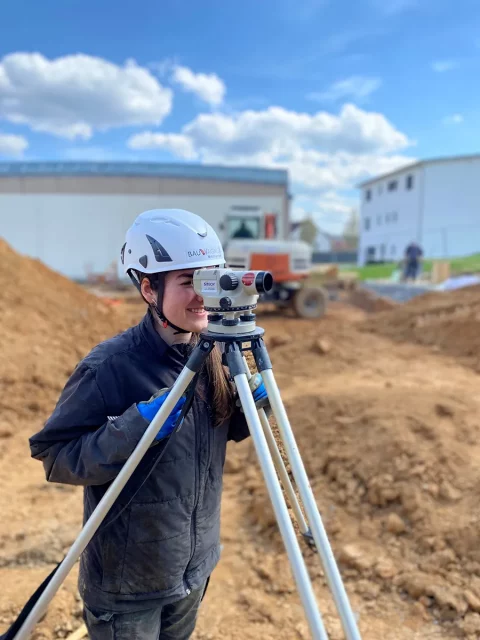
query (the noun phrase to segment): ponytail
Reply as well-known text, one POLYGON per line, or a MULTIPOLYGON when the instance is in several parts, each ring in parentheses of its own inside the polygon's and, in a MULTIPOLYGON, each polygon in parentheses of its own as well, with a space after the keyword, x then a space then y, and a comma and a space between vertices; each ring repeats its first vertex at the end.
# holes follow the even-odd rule
MULTIPOLYGON (((211 397, 213 405, 214 419, 214 426, 219 426, 231 417, 235 408, 235 396, 234 385, 230 380, 226 369, 222 363, 222 354, 217 344, 213 349, 207 358, 205 365, 211 397)), ((192 334, 191 344, 196 345, 199 338, 198 334, 192 334)))

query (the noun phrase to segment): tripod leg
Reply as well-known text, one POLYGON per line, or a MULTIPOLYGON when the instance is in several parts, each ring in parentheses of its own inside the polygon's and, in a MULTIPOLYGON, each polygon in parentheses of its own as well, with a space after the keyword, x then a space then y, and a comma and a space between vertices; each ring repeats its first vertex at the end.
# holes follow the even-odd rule
POLYGON ((321 558, 326 578, 333 596, 347 640, 361 640, 361 638, 351 606, 341 577, 309 482, 278 387, 273 373, 271 363, 265 345, 258 340, 253 352, 258 369, 262 376, 273 412, 275 416, 292 470, 305 510, 316 546, 321 558))
POLYGON ((148 427, 135 449, 122 468, 119 473, 102 498, 68 552, 65 558, 15 636, 15 640, 27 640, 35 626, 46 610, 51 600, 90 541, 101 524, 123 488, 149 448, 165 421, 214 346, 214 342, 202 339, 196 347, 172 388, 168 397, 148 427))
POLYGON ((299 504, 293 487, 284 464, 282 457, 280 453, 265 412, 262 408, 258 411, 261 423, 274 464, 295 515, 298 524, 301 532, 305 536, 310 532, 299 504))
POLYGON ((226 358, 230 373, 234 379, 241 404, 247 421, 275 514, 291 566, 310 629, 314 640, 329 640, 315 599, 312 586, 295 533, 275 470, 246 375, 241 352, 237 344, 227 345, 226 358))
MULTIPOLYGON (((288 497, 291 506, 294 512, 299 527, 302 534, 306 539, 310 539, 310 532, 299 503, 281 455, 271 429, 266 413, 264 409, 260 409, 258 412, 262 426, 273 461, 279 477, 283 486, 284 490, 288 497)), ((243 358, 245 366, 245 372, 248 380, 250 380, 251 374, 247 361, 243 358)))

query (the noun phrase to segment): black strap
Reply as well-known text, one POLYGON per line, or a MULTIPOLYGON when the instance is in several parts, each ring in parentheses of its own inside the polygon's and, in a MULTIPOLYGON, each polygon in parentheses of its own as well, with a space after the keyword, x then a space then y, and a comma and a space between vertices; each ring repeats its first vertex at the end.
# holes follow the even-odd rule
POLYGON ((202 602, 205 597, 209 584, 211 576, 208 576, 208 577, 205 584, 204 590, 202 595, 201 602, 202 602))
POLYGON ((38 600, 63 562, 63 559, 45 579, 29 599, 21 611, 16 619, 7 631, 7 632, 0 636, 0 640, 13 640, 38 600))
MULTIPOLYGON (((172 440, 172 436, 181 428, 184 419, 191 407, 193 402, 195 390, 199 376, 198 372, 192 380, 187 391, 186 401, 183 406, 180 415, 167 443, 155 458, 153 463, 145 478, 124 507, 108 522, 101 525, 94 534, 87 545, 100 533, 104 531, 108 527, 128 508, 134 498, 154 471, 163 456, 167 450, 172 440)), ((0 640, 13 640, 33 608, 63 562, 65 557, 45 579, 32 595, 6 633, 0 636, 0 640)))

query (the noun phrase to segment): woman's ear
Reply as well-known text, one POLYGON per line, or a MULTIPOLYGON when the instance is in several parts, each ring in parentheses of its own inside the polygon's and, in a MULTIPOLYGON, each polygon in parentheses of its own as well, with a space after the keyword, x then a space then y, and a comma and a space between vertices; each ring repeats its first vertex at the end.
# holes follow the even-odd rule
POLYGON ((148 278, 143 278, 141 284, 141 291, 142 295, 146 301, 150 304, 155 304, 157 301, 157 293, 154 291, 148 278))

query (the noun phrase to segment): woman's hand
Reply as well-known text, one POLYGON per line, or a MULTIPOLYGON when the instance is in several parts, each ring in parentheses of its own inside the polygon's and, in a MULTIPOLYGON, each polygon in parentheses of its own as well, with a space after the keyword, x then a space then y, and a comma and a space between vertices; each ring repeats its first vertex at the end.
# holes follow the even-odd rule
POLYGON ((255 403, 258 408, 264 408, 269 407, 269 402, 267 392, 260 373, 256 373, 250 378, 249 383, 255 403))
MULTIPOLYGON (((149 401, 137 403, 137 408, 140 414, 149 422, 151 422, 165 402, 170 392, 170 389, 162 389, 155 394, 149 401)), ((155 439, 158 441, 171 434, 180 416, 181 410, 186 400, 186 399, 183 395, 179 400, 159 431, 155 439)))

